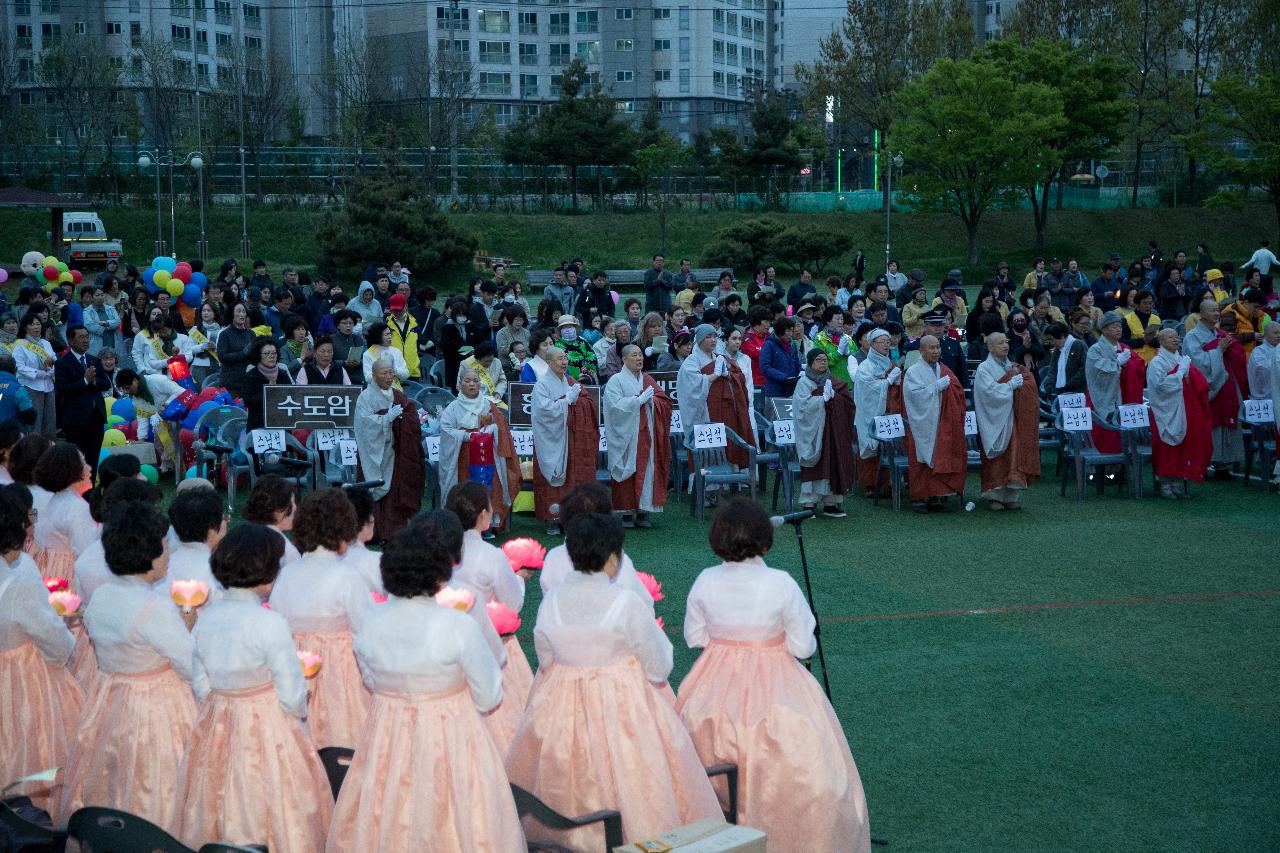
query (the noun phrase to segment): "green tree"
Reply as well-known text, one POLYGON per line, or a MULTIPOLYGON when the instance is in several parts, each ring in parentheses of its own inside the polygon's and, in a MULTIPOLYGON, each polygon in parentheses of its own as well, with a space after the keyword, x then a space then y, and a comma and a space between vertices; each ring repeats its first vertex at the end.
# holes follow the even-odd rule
POLYGON ((638 150, 635 154, 635 168, 639 182, 647 200, 650 186, 654 191, 658 205, 661 252, 666 252, 667 211, 670 203, 670 178, 681 171, 690 156, 688 147, 682 145, 665 132, 657 141, 638 150))
POLYGON ((327 214, 317 233, 317 242, 320 249, 319 268, 343 280, 359 280, 365 265, 371 261, 398 258, 407 266, 433 277, 464 269, 470 264, 478 244, 477 238, 454 227, 431 200, 422 197, 420 182, 415 181, 401 162, 394 128, 389 128, 383 157, 384 169, 360 171, 350 181, 345 205, 327 214))
POLYGON ((989 44, 978 56, 979 61, 993 62, 1008 73, 1016 84, 1041 83, 1058 92, 1064 110, 1058 134, 1047 141, 1047 156, 1030 172, 1023 187, 1033 212, 1037 248, 1044 248, 1051 189, 1055 183, 1061 188, 1077 163, 1100 157, 1108 151, 1118 138, 1130 108, 1123 99, 1123 67, 1108 56, 1088 56, 1083 50, 1063 41, 1035 40, 1025 47, 1010 38, 989 44))
POLYGON ((1190 140, 1192 149, 1202 155, 1209 166, 1246 188, 1258 187, 1268 194, 1280 224, 1280 74, 1272 73, 1247 78, 1236 73, 1218 76, 1206 101, 1206 129, 1190 140), (1235 143, 1243 143, 1249 150, 1242 155, 1235 143))
POLYGON ((899 184, 917 208, 945 211, 962 219, 968 234, 968 264, 979 264, 978 229, 985 211, 1014 202, 1020 195, 1020 189, 1049 154, 1049 141, 1063 130, 1061 95, 1043 83, 1017 83, 993 62, 942 60, 919 80, 908 85, 896 100, 899 116, 891 126, 891 147, 901 151, 907 163, 899 184))
POLYGON ((724 266, 743 271, 753 271, 761 265, 770 252, 772 237, 782 229, 781 222, 767 217, 754 217, 728 225, 714 232, 710 240, 703 249, 702 262, 704 266, 724 266))
POLYGON ((796 268, 809 268, 816 274, 821 273, 830 262, 848 252, 853 246, 853 238, 846 233, 822 228, 802 227, 793 225, 775 233, 768 242, 769 255, 796 268))
POLYGON ((794 127, 788 96, 775 90, 770 90, 755 97, 749 119, 753 131, 745 152, 746 160, 756 174, 765 176, 764 206, 768 209, 781 209, 783 188, 787 189, 804 161, 792 132, 794 127))

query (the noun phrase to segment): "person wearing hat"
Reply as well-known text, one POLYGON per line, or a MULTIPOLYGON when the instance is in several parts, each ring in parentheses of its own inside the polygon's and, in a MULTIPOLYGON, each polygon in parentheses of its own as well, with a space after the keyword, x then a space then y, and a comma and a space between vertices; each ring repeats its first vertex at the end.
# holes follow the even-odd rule
POLYGON ((94 284, 98 287, 105 289, 109 280, 117 276, 119 268, 119 261, 115 258, 109 258, 106 263, 104 270, 95 277, 94 284))
POLYGON ((997 263, 995 275, 989 280, 988 285, 996 294, 998 300, 1010 308, 1014 305, 1016 287, 1009 272, 1010 268, 1008 262, 1002 260, 997 263))
POLYGON ((418 325, 416 318, 408 311, 408 301, 406 296, 396 292, 389 299, 390 312, 386 316, 386 324, 390 330, 391 336, 390 346, 401 353, 408 371, 409 380, 421 380, 418 325))
POLYGON ((842 508, 843 497, 854 487, 856 462, 849 437, 854 431, 855 404, 850 389, 830 372, 827 353, 815 347, 806 356, 807 368, 799 374, 792 397, 795 443, 801 477, 800 506, 831 518, 847 517, 842 508))
MULTIPOLYGON (((941 350, 940 358, 943 365, 950 369, 963 387, 968 387, 969 377, 965 353, 960 344, 950 333, 951 325, 950 315, 946 307, 936 306, 921 315, 921 320, 924 325, 924 334, 938 338, 941 350)), ((902 346, 903 353, 919 349, 921 338, 913 338, 905 342, 902 346)))
POLYGON ((906 442, 909 493, 913 511, 919 513, 945 509, 945 497, 963 493, 967 470, 967 444, 964 430, 966 405, 963 387, 956 375, 940 361, 941 349, 939 338, 928 335, 921 339, 919 347, 921 358, 908 368, 904 376, 901 412, 906 415, 908 427, 906 442))
POLYGON ((885 414, 890 405, 890 396, 897 398, 895 404, 900 411, 902 370, 889 358, 892 345, 891 335, 886 329, 876 328, 866 335, 868 347, 867 356, 853 376, 853 396, 856 408, 855 421, 858 455, 857 466, 858 478, 866 497, 876 497, 887 482, 888 470, 882 471, 879 463, 880 445, 875 436, 875 418, 885 414))
MULTIPOLYGON (((1124 317, 1113 311, 1108 311, 1100 319, 1101 338, 1088 349, 1085 361, 1086 395, 1096 417, 1113 425, 1118 424, 1118 407, 1122 404, 1142 403, 1145 383, 1145 365, 1141 358, 1134 358, 1134 351, 1121 341, 1124 328, 1124 317)), ((1095 447, 1102 453, 1121 453, 1121 441, 1119 432, 1095 426, 1092 432, 1095 447)))
POLYGON ((911 301, 901 308, 902 325, 910 337, 921 337, 925 334, 922 316, 932 308, 927 299, 927 291, 923 284, 915 283, 911 290, 911 301))
POLYGON ((987 337, 988 358, 976 369, 974 383, 974 407, 980 439, 982 497, 988 501, 988 508, 994 511, 1020 509, 1020 493, 1031 485, 1040 474, 1040 457, 1038 436, 1040 410, 1035 375, 1023 365, 1009 359, 1009 341, 1003 333, 995 332, 987 337))
POLYGON ((594 348, 580 336, 580 324, 576 316, 569 314, 563 314, 558 321, 556 346, 567 354, 569 375, 576 380, 589 384, 596 384, 598 369, 594 348))
POLYGON ((818 308, 818 303, 812 299, 805 299, 798 307, 796 311, 796 319, 802 325, 805 337, 812 339, 818 330, 818 321, 814 318, 818 308))
POLYGON ((923 285, 925 281, 925 273, 919 268, 912 268, 908 274, 907 281, 897 287, 893 290, 895 297, 896 307, 900 309, 910 301, 911 297, 911 288, 917 283, 923 285))
POLYGON ((950 310, 952 324, 959 327, 963 327, 967 320, 968 311, 966 302, 964 298, 964 286, 958 281, 949 277, 944 282, 941 290, 941 294, 935 297, 932 303, 934 307, 942 306, 950 310))
POLYGON ((1212 268, 1205 271, 1203 278, 1203 285, 1199 292, 1202 298, 1211 298, 1220 304, 1227 301, 1231 295, 1226 287, 1227 283, 1225 276, 1219 268, 1212 268))
POLYGON ((1191 480, 1202 482, 1214 451, 1208 383, 1189 355, 1179 355, 1180 337, 1175 327, 1166 326, 1157 333, 1159 352, 1151 359, 1146 370, 1147 397, 1150 405, 1150 417, 1153 473, 1160 484, 1161 498, 1172 499, 1187 497, 1186 483, 1191 480), (1175 490, 1174 485, 1183 485, 1182 490, 1175 490))
MULTIPOLYGON (((745 376, 736 362, 716 352, 719 338, 714 327, 701 323, 693 332, 694 348, 680 366, 677 378, 677 400, 684 431, 686 447, 693 448, 694 426, 709 423, 722 423, 741 438, 751 442, 754 435, 747 384, 752 380, 745 376)), ((724 452, 728 460, 740 468, 748 464, 746 451, 730 443, 724 452)), ((690 465, 694 457, 690 454, 690 465)))

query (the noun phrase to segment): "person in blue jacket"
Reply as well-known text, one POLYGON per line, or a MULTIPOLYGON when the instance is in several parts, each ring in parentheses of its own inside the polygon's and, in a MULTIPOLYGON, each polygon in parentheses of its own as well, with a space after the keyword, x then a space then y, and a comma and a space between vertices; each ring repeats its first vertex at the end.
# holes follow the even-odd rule
POLYGON ((760 356, 760 367, 765 379, 763 394, 768 397, 790 397, 794 391, 796 381, 801 371, 799 355, 790 338, 790 331, 795 321, 788 317, 782 316, 775 320, 772 327, 773 333, 764 343, 760 356))

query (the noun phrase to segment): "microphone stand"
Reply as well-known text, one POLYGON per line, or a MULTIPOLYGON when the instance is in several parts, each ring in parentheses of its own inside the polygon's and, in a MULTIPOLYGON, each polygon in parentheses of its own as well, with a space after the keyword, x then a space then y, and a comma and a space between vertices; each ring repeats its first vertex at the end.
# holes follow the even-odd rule
POLYGON ((829 701, 832 701, 832 697, 821 634, 821 625, 819 615, 814 601, 802 530, 802 521, 792 523, 797 539, 799 549, 806 592, 811 610, 815 618, 815 627, 814 632, 821 671, 823 686, 829 701))

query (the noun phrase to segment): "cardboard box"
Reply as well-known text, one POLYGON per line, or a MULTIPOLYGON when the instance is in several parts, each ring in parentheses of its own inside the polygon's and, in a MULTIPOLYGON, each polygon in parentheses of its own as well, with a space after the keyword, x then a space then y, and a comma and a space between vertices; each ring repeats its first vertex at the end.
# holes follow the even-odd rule
POLYGON ((676 829, 652 838, 638 840, 614 849, 614 853, 700 853, 766 853, 766 837, 764 832, 753 828, 729 824, 719 821, 708 819, 676 829))
POLYGON ((154 466, 158 463, 154 445, 149 442, 130 442, 123 445, 119 445, 108 449, 111 455, 131 455, 137 458, 140 464, 149 464, 154 466))

